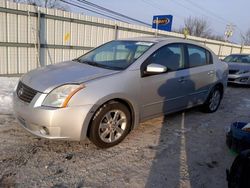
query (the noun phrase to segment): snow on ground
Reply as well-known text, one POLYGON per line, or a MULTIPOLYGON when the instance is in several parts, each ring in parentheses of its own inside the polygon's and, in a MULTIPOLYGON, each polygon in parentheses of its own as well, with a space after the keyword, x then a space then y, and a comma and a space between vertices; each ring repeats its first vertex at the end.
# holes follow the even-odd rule
MULTIPOLYGON (((80 142, 59 141, 40 139, 28 133, 20 127, 12 114, 5 115, 0 113, 0 187, 164 187, 168 187, 172 188, 176 187, 209 188, 222 188, 227 187, 226 174, 226 168, 230 167, 235 156, 228 148, 225 143, 226 137, 225 127, 227 127, 235 120, 242 121, 242 117, 249 117, 250 106, 248 106, 249 92, 249 88, 229 87, 226 91, 220 107, 216 113, 207 114, 201 112, 196 108, 176 113, 163 117, 152 119, 140 124, 136 129, 132 130, 122 143, 114 147, 104 150, 98 149, 91 143, 87 140, 80 142)), ((8 104, 5 109, 10 109, 11 93, 17 81, 15 78, 0 78, 1 87, 0 92, 4 104, 8 104)), ((3 110, 3 103, 0 108, 3 110)))
POLYGON ((234 121, 242 121, 242 118, 249 117, 250 106, 249 93, 249 88, 230 87, 225 90, 225 94, 220 107, 216 113, 207 114, 201 112, 196 108, 149 120, 141 124, 128 135, 123 142, 116 146, 105 150, 98 149, 91 143, 87 140, 80 142, 58 141, 41 139, 29 134, 19 126, 12 113, 12 93, 19 78, 14 78, 0 77, 0 149, 1 153, 0 158, 0 187, 120 187, 190 187, 194 188, 207 187, 218 188, 227 187, 226 174, 226 168, 230 167, 235 156, 227 147, 225 142, 226 136, 225 127, 227 127, 234 121))
POLYGON ((8 114, 12 113, 12 92, 13 92, 16 85, 19 79, 18 77, 0 77, 0 114, 8 114))

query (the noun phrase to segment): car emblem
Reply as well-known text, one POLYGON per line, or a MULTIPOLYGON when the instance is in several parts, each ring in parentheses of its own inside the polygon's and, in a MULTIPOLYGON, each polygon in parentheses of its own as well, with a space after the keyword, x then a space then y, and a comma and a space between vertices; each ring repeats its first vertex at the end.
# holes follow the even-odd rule
POLYGON ((18 93, 17 93, 19 97, 22 95, 23 95, 24 90, 22 86, 18 91, 18 93))

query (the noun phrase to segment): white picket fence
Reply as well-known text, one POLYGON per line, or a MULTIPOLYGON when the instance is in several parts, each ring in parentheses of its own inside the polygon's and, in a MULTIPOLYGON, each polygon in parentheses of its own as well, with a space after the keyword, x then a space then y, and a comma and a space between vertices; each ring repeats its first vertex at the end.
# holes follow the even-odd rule
MULTIPOLYGON (((66 60, 72 59, 79 56, 93 48, 105 42, 112 40, 130 37, 147 36, 154 36, 156 31, 154 29, 136 25, 89 16, 52 9, 39 8, 31 5, 13 3, 6 0, 0 0, 0 75, 4 75, 21 74, 38 67, 66 60)), ((243 46, 212 40, 189 36, 188 39, 196 41, 205 45, 211 49, 221 58, 232 53, 250 53, 250 46, 243 46)), ((158 31, 158 36, 184 38, 184 35, 172 32, 158 31)))

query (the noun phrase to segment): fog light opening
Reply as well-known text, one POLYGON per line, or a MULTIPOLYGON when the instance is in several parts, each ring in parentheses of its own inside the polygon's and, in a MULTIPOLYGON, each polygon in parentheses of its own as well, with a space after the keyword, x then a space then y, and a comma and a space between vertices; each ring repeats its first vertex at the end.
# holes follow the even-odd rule
POLYGON ((46 127, 42 127, 42 129, 40 129, 40 134, 45 135, 49 135, 49 131, 46 127))
POLYGON ((240 82, 247 82, 248 80, 248 78, 242 78, 241 77, 240 82))

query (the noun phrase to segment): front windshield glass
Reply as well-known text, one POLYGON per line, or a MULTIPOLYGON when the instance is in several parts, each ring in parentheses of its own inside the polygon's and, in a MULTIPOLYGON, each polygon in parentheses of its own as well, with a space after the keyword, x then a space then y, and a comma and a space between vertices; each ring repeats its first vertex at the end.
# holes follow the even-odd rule
POLYGON ((230 55, 226 57, 223 61, 228 62, 244 63, 249 63, 250 65, 250 55, 230 55))
POLYGON ((112 41, 110 42, 105 44, 93 50, 77 59, 80 63, 86 63, 91 65, 109 69, 116 70, 121 70, 125 69, 141 56, 144 52, 150 48, 154 43, 150 42, 134 41, 112 41))

